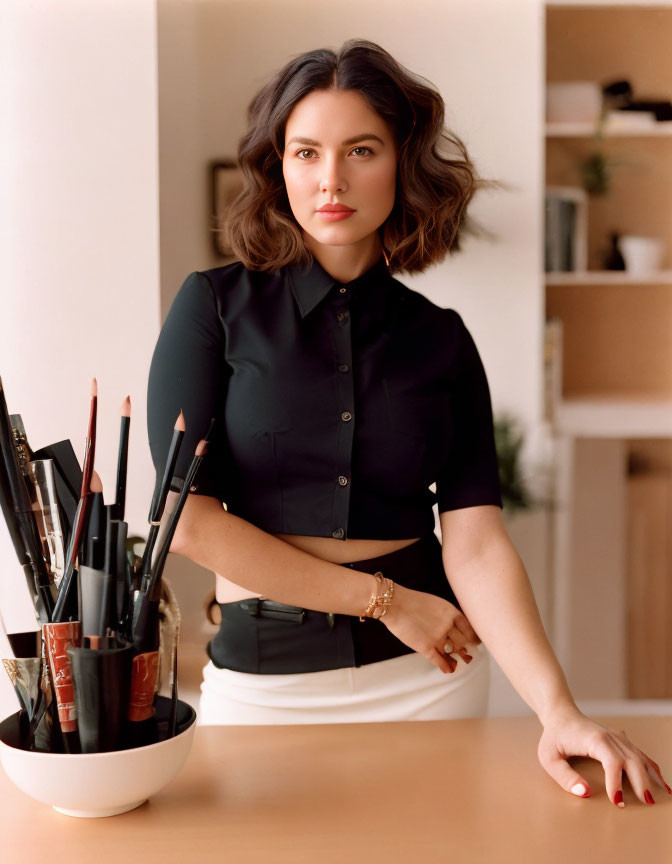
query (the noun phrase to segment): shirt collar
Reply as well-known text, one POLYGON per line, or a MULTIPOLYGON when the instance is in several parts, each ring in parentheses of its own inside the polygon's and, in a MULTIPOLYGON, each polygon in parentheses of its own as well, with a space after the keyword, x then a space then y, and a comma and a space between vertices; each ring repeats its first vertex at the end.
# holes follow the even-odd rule
POLYGON ((302 268, 290 264, 287 269, 292 291, 302 318, 306 317, 336 286, 349 288, 354 302, 358 304, 367 301, 366 306, 372 310, 377 310, 383 317, 388 309, 392 282, 394 281, 382 254, 373 266, 349 283, 340 283, 324 270, 315 257, 309 266, 302 268))

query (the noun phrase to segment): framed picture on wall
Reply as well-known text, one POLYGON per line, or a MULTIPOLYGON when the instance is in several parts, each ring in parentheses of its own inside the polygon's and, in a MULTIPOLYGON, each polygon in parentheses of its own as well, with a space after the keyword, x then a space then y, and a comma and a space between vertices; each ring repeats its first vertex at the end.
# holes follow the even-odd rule
POLYGON ((242 173, 236 161, 231 158, 215 162, 210 164, 211 208, 212 234, 216 254, 222 258, 234 258, 233 252, 227 244, 222 229, 227 210, 231 203, 243 188, 242 173))
POLYGON ((587 218, 588 198, 587 193, 582 187, 562 186, 547 186, 545 192, 545 272, 587 271, 587 218))

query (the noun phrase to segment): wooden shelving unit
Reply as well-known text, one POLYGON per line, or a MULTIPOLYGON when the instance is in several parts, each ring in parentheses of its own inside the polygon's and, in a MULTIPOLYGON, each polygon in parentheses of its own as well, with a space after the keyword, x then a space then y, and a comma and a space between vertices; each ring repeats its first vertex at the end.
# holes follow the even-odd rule
POLYGON ((545 285, 642 285, 646 284, 655 285, 672 285, 672 270, 663 270, 645 274, 635 274, 625 271, 605 271, 601 270, 589 271, 557 272, 551 272, 545 273, 545 285))
MULTIPOLYGON (((588 269, 582 272, 544 273, 546 310, 558 363, 547 374, 556 448, 556 493, 554 537, 553 641, 576 698, 668 699, 672 697, 672 659, 666 634, 672 625, 672 589, 661 595, 662 586, 672 585, 672 550, 668 539, 672 518, 672 198, 672 122, 656 123, 647 118, 609 118, 598 139, 592 123, 547 123, 545 130, 546 186, 580 186, 580 163, 597 149, 614 165, 608 196, 588 198, 588 269), (662 269, 648 274, 601 270, 610 232, 661 237, 668 247, 662 269), (636 645, 646 640, 649 659, 636 645), (649 658, 652 654, 661 660, 654 670, 649 658)), ((579 2, 546 0, 547 82, 630 80, 636 98, 672 99, 672 2, 579 2)))
MULTIPOLYGON (((602 131, 604 137, 632 138, 651 137, 663 137, 672 136, 672 121, 653 122, 647 119, 637 130, 632 126, 620 126, 615 123, 610 125, 608 121, 602 131)), ((576 122, 578 123, 547 123, 545 129, 546 138, 595 138, 596 129, 592 124, 576 122)))

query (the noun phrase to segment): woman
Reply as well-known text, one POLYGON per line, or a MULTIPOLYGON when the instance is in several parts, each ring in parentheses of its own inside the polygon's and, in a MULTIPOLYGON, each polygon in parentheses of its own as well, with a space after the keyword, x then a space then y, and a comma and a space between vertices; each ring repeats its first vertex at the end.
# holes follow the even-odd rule
POLYGON ((586 796, 589 786, 563 757, 583 753, 603 761, 610 800, 620 804, 621 770, 626 769, 639 799, 646 800, 650 776, 663 783, 659 768, 621 733, 601 726, 578 711, 543 629, 525 570, 503 527, 490 397, 478 350, 457 311, 438 307, 394 278, 393 272, 420 272, 458 249, 466 207, 479 181, 461 142, 443 131, 444 107, 439 93, 370 41, 350 40, 337 52, 317 49, 292 59, 256 96, 249 109, 250 128, 238 147, 246 187, 233 205, 226 235, 239 261, 187 277, 170 309, 155 349, 149 377, 148 424, 153 461, 161 477, 174 421, 183 409, 187 430, 175 475, 183 479, 195 445, 216 418, 208 455, 189 497, 171 549, 216 572, 216 598, 223 616, 220 631, 210 644, 198 718, 201 723, 346 722, 484 716, 488 702, 488 659, 481 638, 544 727, 538 750, 542 765, 566 791, 586 796), (442 539, 434 534, 433 502, 438 502, 442 539), (451 158, 438 152, 445 141, 457 147, 451 158))

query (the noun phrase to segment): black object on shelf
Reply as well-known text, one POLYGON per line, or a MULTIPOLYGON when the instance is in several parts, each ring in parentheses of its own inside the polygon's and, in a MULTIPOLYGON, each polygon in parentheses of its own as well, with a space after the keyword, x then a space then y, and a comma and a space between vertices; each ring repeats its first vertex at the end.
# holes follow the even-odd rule
POLYGON ((604 269, 612 271, 622 271, 626 269, 623 257, 618 246, 618 242, 620 235, 616 232, 611 231, 609 235, 610 237, 610 246, 604 258, 604 269))

